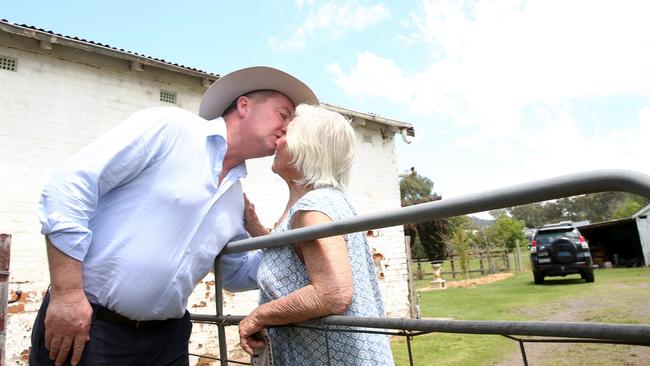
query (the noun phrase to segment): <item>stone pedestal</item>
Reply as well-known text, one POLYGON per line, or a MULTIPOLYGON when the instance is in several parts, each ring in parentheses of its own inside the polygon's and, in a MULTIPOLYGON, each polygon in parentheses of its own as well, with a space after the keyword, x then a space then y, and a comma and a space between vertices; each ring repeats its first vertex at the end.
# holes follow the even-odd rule
POLYGON ((445 280, 441 278, 441 268, 442 264, 438 263, 434 263, 430 266, 432 266, 433 276, 433 280, 429 283, 431 283, 431 288, 434 289, 446 289, 445 280))

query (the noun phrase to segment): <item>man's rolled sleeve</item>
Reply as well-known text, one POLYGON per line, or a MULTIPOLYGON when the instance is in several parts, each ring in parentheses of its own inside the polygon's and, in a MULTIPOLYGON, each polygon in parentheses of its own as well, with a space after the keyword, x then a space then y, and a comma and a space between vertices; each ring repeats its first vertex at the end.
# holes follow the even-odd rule
POLYGON ((54 246, 69 256, 81 261, 85 258, 92 240, 92 234, 89 223, 95 212, 101 196, 117 186, 137 176, 155 156, 155 152, 150 149, 145 136, 161 136, 156 133, 163 125, 155 110, 150 110, 136 113, 104 134, 70 158, 52 177, 46 184, 40 197, 39 210, 39 218, 42 226, 41 233, 47 236, 54 246))
POLYGON ((239 291, 246 291, 258 288, 257 279, 257 273, 261 258, 262 250, 256 250, 254 251, 228 254, 221 257, 221 262, 220 271, 222 280, 222 284, 225 289, 232 292, 239 291))
POLYGON ((40 232, 49 238, 52 244, 67 255, 79 261, 83 261, 90 245, 92 237, 92 233, 88 227, 86 220, 74 221, 55 209, 56 203, 43 193, 41 200, 39 210, 39 216, 42 227, 40 232))
POLYGON ((92 232, 87 228, 72 222, 60 222, 56 224, 51 233, 43 232, 42 233, 47 236, 52 244, 67 255, 79 261, 83 261, 89 248, 92 238, 92 232))

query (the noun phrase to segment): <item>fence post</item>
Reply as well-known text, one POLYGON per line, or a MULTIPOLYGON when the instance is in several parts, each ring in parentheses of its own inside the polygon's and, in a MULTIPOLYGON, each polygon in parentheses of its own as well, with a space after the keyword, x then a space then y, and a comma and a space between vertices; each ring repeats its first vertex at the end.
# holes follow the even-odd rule
POLYGON ((9 265, 11 240, 11 235, 7 234, 0 234, 0 366, 5 366, 5 353, 6 331, 5 316, 7 308, 8 298, 9 265))
POLYGON ((452 279, 454 279, 455 281, 456 275, 456 274, 453 256, 451 257, 450 258, 451 267, 452 275, 452 279))
POLYGON ((485 275, 483 259, 483 255, 481 254, 479 254, 479 258, 480 270, 481 276, 483 276, 485 275))
POLYGON ((521 262, 520 243, 518 239, 516 241, 516 250, 515 254, 516 258, 515 262, 516 266, 516 270, 518 273, 523 271, 522 270, 521 262))
POLYGON ((510 269, 510 264, 509 257, 507 249, 505 250, 504 250, 503 254, 505 269, 505 271, 509 271, 510 269))

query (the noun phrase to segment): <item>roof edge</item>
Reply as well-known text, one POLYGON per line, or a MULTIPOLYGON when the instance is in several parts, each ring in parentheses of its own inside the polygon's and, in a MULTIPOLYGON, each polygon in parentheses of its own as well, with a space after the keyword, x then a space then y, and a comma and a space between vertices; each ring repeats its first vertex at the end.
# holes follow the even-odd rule
POLYGON ((201 82, 207 87, 212 82, 220 77, 220 75, 211 73, 158 59, 103 44, 74 37, 66 36, 34 27, 22 24, 13 24, 5 19, 0 19, 0 30, 9 33, 29 38, 33 38, 43 42, 51 43, 83 50, 89 52, 94 53, 134 62, 188 75, 206 80, 201 82))
POLYGON ((389 126, 394 127, 400 130, 406 130, 407 135, 414 137, 415 134, 414 129, 412 124, 383 117, 379 116, 375 114, 365 113, 359 112, 341 107, 325 103, 321 103, 321 105, 331 110, 348 116, 357 117, 362 119, 379 123, 385 125, 389 126))
MULTIPOLYGON (((201 79, 201 84, 206 87, 219 78, 220 75, 169 62, 164 60, 113 47, 108 45, 75 37, 62 35, 46 30, 23 24, 12 23, 5 19, 0 19, 0 31, 28 38, 32 38, 50 44, 56 44, 106 56, 150 66, 195 77, 201 79)), ((370 113, 363 113, 330 104, 320 103, 326 108, 339 113, 395 128, 397 132, 401 133, 405 141, 409 138, 416 135, 412 124, 383 117, 370 113)))

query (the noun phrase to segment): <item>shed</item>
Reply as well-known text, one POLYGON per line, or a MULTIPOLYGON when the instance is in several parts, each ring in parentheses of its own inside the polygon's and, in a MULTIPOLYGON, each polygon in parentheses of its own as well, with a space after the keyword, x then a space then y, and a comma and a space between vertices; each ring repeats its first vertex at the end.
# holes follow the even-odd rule
POLYGON ((584 237, 586 238, 590 245, 593 258, 595 264, 601 267, 607 262, 611 262, 614 267, 622 267, 650 266, 650 222, 647 215, 650 211, 650 205, 648 205, 638 211, 629 218, 608 221, 584 225, 578 227, 584 237))

